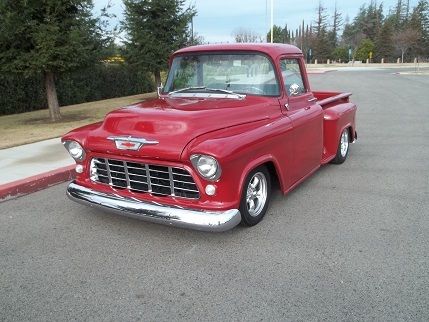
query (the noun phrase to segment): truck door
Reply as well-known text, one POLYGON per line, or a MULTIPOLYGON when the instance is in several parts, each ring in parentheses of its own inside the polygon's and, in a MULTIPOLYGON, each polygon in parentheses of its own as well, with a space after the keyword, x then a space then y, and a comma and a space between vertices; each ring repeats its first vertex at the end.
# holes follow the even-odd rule
POLYGON ((320 166, 323 149, 323 111, 320 105, 315 102, 316 100, 310 90, 308 83, 307 78, 303 77, 305 70, 302 65, 302 60, 298 58, 285 57, 280 59, 280 68, 284 85, 285 97, 281 100, 283 113, 291 119, 293 127, 292 133, 293 139, 293 169, 288 169, 293 183, 301 179, 316 169, 320 166))

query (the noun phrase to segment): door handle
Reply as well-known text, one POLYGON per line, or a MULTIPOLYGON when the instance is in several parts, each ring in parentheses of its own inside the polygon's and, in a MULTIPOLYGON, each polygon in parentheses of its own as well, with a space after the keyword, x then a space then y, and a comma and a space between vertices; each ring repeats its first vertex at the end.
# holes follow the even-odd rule
POLYGON ((308 102, 313 102, 317 100, 318 99, 314 97, 309 99, 308 98, 308 102))

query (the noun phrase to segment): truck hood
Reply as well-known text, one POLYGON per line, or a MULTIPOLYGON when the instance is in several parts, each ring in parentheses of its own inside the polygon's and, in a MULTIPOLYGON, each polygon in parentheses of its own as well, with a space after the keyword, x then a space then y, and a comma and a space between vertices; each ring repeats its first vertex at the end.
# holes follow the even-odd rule
POLYGON ((179 160, 184 147, 193 139, 209 132, 234 126, 263 120, 269 117, 267 105, 272 105, 275 100, 271 98, 249 96, 242 100, 228 99, 202 99, 164 98, 150 100, 116 110, 108 114, 101 126, 89 132, 85 144, 87 149, 94 152, 145 158, 169 160, 179 160), (154 145, 144 145, 138 151, 117 149, 114 141, 107 139, 113 136, 130 136, 158 142, 154 145))

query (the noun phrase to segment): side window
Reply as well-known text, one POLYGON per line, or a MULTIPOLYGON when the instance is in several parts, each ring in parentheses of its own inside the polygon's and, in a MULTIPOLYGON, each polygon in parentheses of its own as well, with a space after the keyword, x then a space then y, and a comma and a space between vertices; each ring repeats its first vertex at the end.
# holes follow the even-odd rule
POLYGON ((288 96, 295 96, 300 95, 306 92, 300 69, 300 67, 298 59, 280 59, 280 65, 282 76, 288 96))

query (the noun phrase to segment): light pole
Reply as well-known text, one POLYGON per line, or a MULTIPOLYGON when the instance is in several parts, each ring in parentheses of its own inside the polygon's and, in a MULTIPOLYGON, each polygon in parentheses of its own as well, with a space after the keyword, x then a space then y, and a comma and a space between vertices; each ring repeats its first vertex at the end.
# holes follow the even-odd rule
MULTIPOLYGON (((194 24, 193 22, 194 14, 191 18, 191 45, 194 45, 194 24)), ((196 4, 196 0, 194 0, 193 6, 191 2, 190 7, 194 8, 195 9, 196 4)))
POLYGON ((191 45, 194 45, 194 32, 193 19, 193 15, 191 18, 191 45))
POLYGON ((271 0, 271 43, 273 43, 273 0, 271 0))

